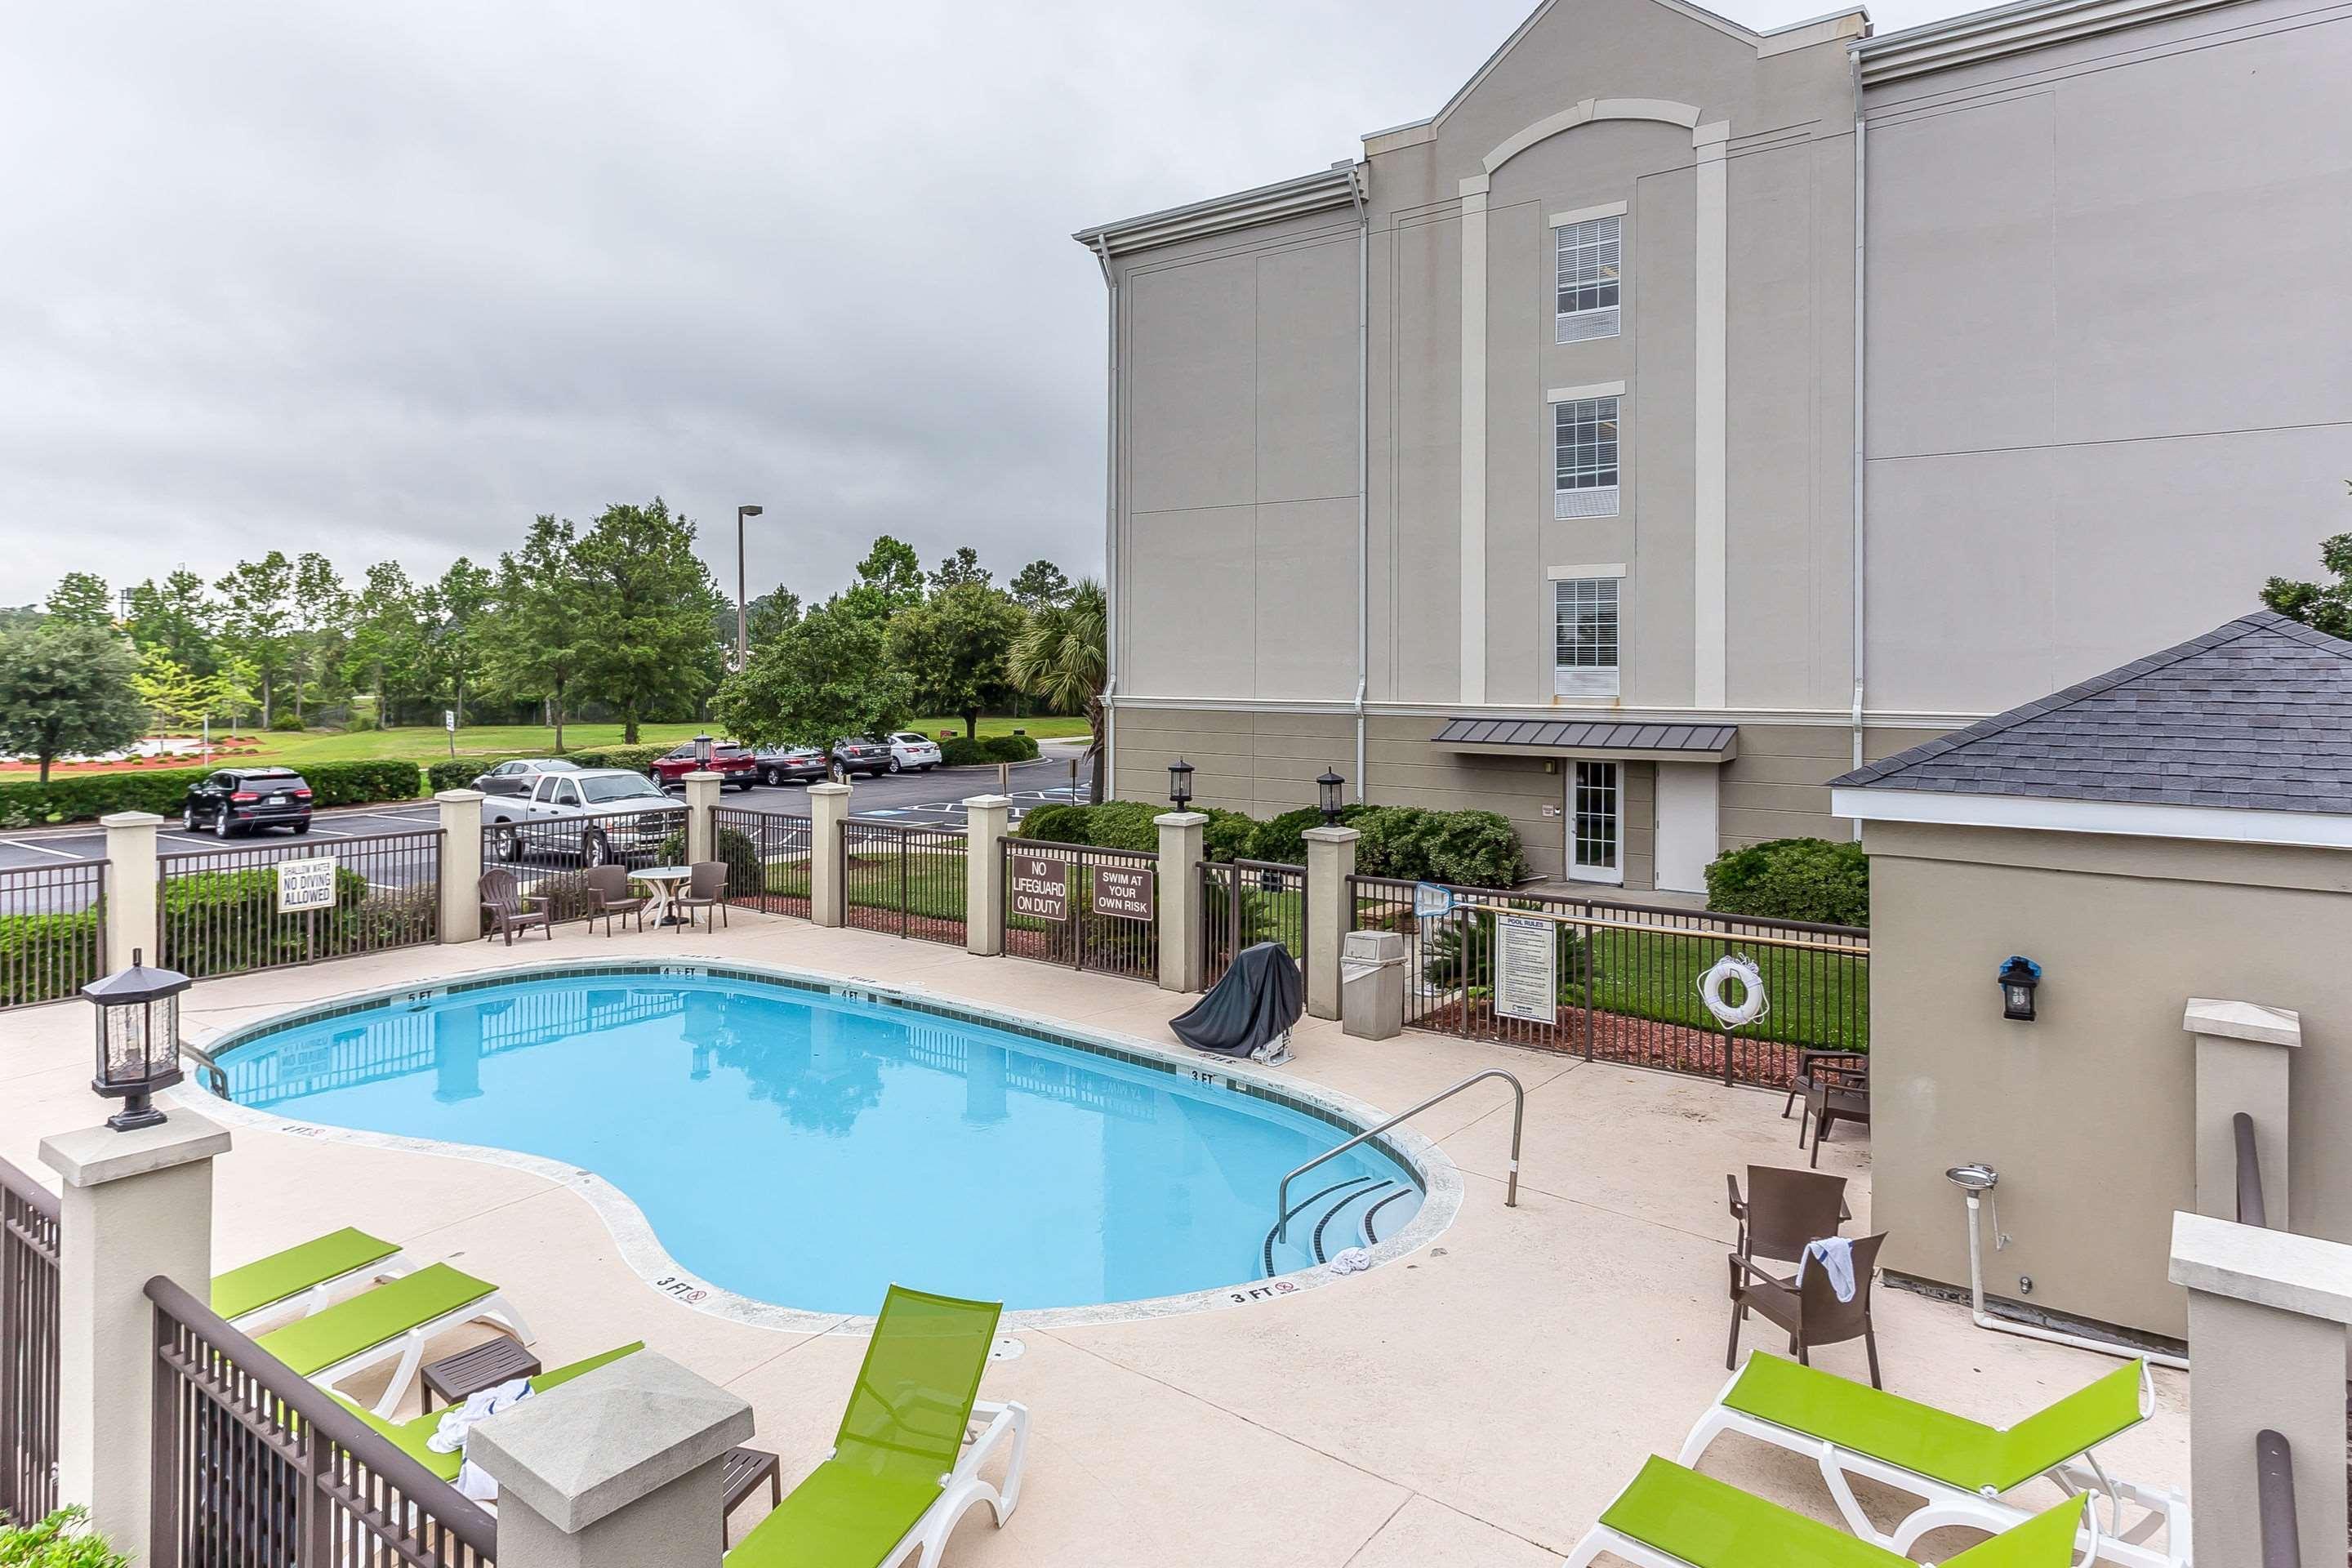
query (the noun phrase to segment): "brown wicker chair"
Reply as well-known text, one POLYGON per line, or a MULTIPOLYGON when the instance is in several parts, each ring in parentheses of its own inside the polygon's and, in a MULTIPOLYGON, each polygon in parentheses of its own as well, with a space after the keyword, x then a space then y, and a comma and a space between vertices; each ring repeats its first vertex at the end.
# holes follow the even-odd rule
POLYGON ((1817 1265, 1802 1269, 1800 1280, 1781 1281, 1738 1254, 1731 1255, 1733 1316, 1727 1367, 1737 1369, 1739 1331, 1750 1308, 1789 1333, 1790 1352, 1801 1364, 1809 1364, 1810 1348, 1857 1339, 1864 1340, 1872 1385, 1883 1388, 1871 1311, 1871 1303, 1875 1258, 1885 1237, 1884 1233, 1856 1239, 1851 1244, 1855 1291, 1851 1301, 1839 1301, 1826 1268, 1817 1265))
POLYGON ((481 909, 488 926, 483 935, 499 934, 507 945, 512 945, 515 933, 537 926, 551 940, 552 931, 548 911, 543 908, 534 909, 528 906, 512 870, 496 868, 483 873, 479 879, 478 893, 481 909))
POLYGON ((586 919, 591 928, 597 918, 604 919, 608 939, 612 936, 614 917, 635 917, 637 929, 642 931, 644 911, 651 900, 646 895, 630 893, 627 868, 617 863, 588 868, 583 877, 590 904, 586 919))
POLYGON ((1743 1198, 1738 1177, 1727 1173, 1729 1213, 1739 1226, 1736 1256, 1744 1260, 1765 1259, 1794 1264, 1810 1240, 1837 1235, 1843 1224, 1853 1217, 1843 1197, 1846 1178, 1811 1171, 1751 1165, 1748 1169, 1748 1194, 1743 1198))
POLYGON ((722 923, 729 924, 727 887, 730 868, 726 861, 704 861, 692 864, 688 887, 675 901, 675 909, 684 912, 688 924, 691 926, 696 910, 715 910, 722 923))
POLYGON ((1869 1056, 1863 1053, 1801 1049, 1798 1054, 1798 1067, 1783 1106, 1784 1120, 1801 1102, 1799 1148, 1806 1148, 1811 1131, 1811 1163, 1817 1165, 1821 1139, 1838 1121, 1870 1125, 1869 1056))

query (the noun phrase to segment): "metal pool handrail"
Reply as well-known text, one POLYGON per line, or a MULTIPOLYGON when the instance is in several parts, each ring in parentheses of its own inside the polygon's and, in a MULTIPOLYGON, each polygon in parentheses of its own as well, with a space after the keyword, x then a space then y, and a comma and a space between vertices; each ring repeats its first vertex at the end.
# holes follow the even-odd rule
POLYGON ((179 1046, 180 1054, 194 1060, 197 1065, 208 1090, 216 1097, 224 1100, 230 1099, 228 1079, 225 1071, 214 1058, 200 1048, 182 1041, 179 1046))
POLYGON ((1471 1075, 1423 1101, 1303 1163, 1282 1177, 1277 1194, 1276 1242, 1286 1242, 1288 1213, 1287 1190, 1292 1182, 1310 1170, 1354 1148, 1486 1079, 1500 1078, 1511 1085, 1515 1097, 1510 1157, 1506 1200, 1507 1206, 1516 1206, 1525 1104, 1525 1088, 1514 1074, 1502 1068, 1488 1068, 1471 1075))

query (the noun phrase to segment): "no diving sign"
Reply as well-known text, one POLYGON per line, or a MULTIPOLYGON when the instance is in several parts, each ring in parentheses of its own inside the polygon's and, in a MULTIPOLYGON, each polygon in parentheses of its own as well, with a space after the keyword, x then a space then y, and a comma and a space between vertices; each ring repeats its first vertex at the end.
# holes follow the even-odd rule
POLYGON ((279 860, 276 863, 278 911, 281 914, 332 908, 335 902, 337 862, 333 856, 279 860))

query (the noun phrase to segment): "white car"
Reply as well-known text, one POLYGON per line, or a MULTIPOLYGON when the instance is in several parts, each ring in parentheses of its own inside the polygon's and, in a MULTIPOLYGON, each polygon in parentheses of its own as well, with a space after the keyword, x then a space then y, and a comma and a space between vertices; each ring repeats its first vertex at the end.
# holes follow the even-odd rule
POLYGON ((509 861, 539 855, 575 856, 589 866, 642 861, 654 856, 667 838, 683 831, 686 811, 643 773, 620 769, 593 769, 537 774, 527 795, 487 797, 482 805, 491 854, 509 861))
POLYGON ((893 773, 908 771, 928 772, 940 764, 942 754, 939 744, 919 733, 912 731, 898 731, 882 738, 891 751, 887 771, 893 773))

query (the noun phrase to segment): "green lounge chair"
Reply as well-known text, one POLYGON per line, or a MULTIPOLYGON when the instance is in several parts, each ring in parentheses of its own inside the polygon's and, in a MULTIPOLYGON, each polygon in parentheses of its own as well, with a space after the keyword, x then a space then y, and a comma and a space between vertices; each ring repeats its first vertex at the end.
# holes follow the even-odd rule
POLYGON ((935 1568, 958 1521, 969 1509, 986 1501, 1000 1528, 1016 1508, 1028 1428, 1025 1406, 975 1403, 1002 1307, 893 1288, 888 1290, 834 1446, 824 1460, 725 1557, 726 1568, 891 1568, 919 1549, 921 1568, 935 1568), (979 1469, 1008 1435, 1012 1443, 1002 1491, 980 1479, 979 1469))
POLYGON ((2145 1361, 2124 1365, 2010 1428, 1993 1427, 1769 1354, 1753 1353, 1692 1431, 1678 1458, 1688 1467, 1725 1431, 1738 1432, 1815 1460, 1844 1520, 1856 1534, 1901 1554, 1928 1531, 1953 1524, 1999 1532, 2023 1522, 2031 1511, 2003 1500, 2003 1494, 2044 1476, 2070 1495, 2105 1496, 2109 1505, 2097 1552, 2126 1568, 2186 1568, 2191 1549, 2189 1501, 2184 1495, 2112 1480, 2091 1450, 2139 1423, 2154 1413, 2154 1384, 2145 1361), (1924 1500, 1890 1533, 1877 1531, 1859 1505, 1849 1482, 1862 1476, 1924 1500), (2147 1544, 2159 1529, 2166 1534, 2162 1549, 2147 1544))
POLYGON ((214 1311, 242 1331, 253 1321, 298 1304, 313 1313, 331 1303, 332 1288, 365 1277, 373 1284, 412 1272, 415 1267, 397 1245, 348 1226, 213 1277, 209 1301, 214 1311))
MULTIPOLYGON (((463 1464, 463 1453, 441 1453, 427 1445, 446 1411, 434 1410, 401 1422, 387 1420, 338 1392, 326 1391, 362 1422, 442 1480, 454 1482, 463 1464)), ((645 1348, 642 1340, 530 1377, 528 1382, 536 1395, 645 1348)))
MULTIPOLYGON (((1564 1568, 1585 1568, 1604 1550, 1644 1568, 1914 1568, 1908 1559, 1654 1455, 1569 1555, 1564 1568)), ((2069 1568, 2079 1522, 2086 1511, 2082 1499, 2072 1499, 1948 1560, 1946 1568, 2069 1568)))
POLYGON ((476 1319, 491 1321, 528 1345, 533 1338, 520 1316, 494 1286, 438 1262, 336 1303, 259 1337, 256 1342, 298 1374, 329 1388, 389 1359, 399 1363, 373 1413, 385 1417, 395 1408, 418 1368, 427 1342, 439 1331, 476 1319))

